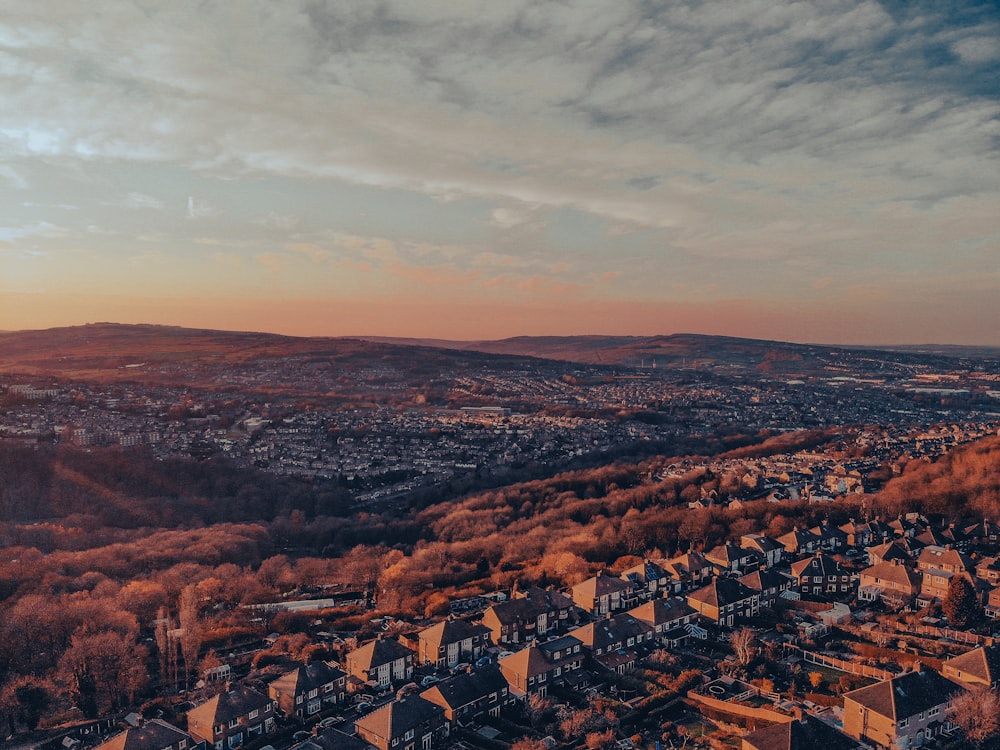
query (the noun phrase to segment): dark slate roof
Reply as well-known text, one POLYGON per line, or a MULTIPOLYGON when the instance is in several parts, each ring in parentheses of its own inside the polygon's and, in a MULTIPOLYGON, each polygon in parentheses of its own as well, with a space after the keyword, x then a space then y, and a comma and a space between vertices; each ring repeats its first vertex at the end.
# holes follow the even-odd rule
POLYGON ((855 690, 845 694, 845 699, 849 698, 875 712, 896 722, 945 703, 949 700, 951 695, 962 690, 960 686, 930 669, 921 668, 872 685, 855 690))
POLYGON ((586 647, 593 649, 599 648, 605 649, 612 644, 619 644, 624 645, 629 637, 644 638, 653 630, 652 626, 626 613, 614 617, 600 620, 574 629, 572 635, 579 639, 586 647))
POLYGON ((471 624, 462 620, 444 620, 417 633, 419 638, 426 641, 430 644, 438 645, 458 642, 466 639, 484 636, 489 634, 489 629, 484 626, 471 624))
POLYGON ((838 561, 831 557, 817 552, 814 556, 805 558, 794 562, 791 566, 791 573, 797 578, 805 574, 812 576, 838 576, 844 573, 838 561))
POLYGON ((306 666, 284 674, 269 684, 273 695, 279 693, 284 694, 297 695, 336 681, 346 676, 344 672, 322 661, 315 661, 306 666))
POLYGON ((806 714, 799 720, 776 724, 754 731, 743 738, 744 748, 748 747, 757 750, 814 750, 819 747, 825 750, 850 750, 861 747, 860 743, 816 718, 806 714))
POLYGON ((206 702, 188 711, 189 728, 192 726, 192 720, 210 734, 214 726, 226 723, 239 717, 245 716, 254 710, 259 710, 272 702, 270 698, 246 686, 236 686, 210 699, 206 702))
POLYGON ((775 589, 788 588, 792 582, 788 576, 773 570, 760 570, 741 576, 738 580, 747 587, 756 591, 762 591, 773 588, 775 589))
POLYGON ((193 744, 191 736, 177 727, 159 719, 153 719, 140 726, 131 728, 99 745, 96 750, 161 750, 167 746, 174 745, 181 739, 187 740, 189 745, 193 744))
POLYGON ((653 627, 657 625, 677 620, 686 616, 696 614, 696 612, 685 600, 673 597, 655 599, 629 610, 628 614, 653 627))
POLYGON ((394 701, 360 718, 355 722, 355 726, 383 738, 389 739, 402 736, 411 729, 416 729, 426 722, 444 722, 444 708, 426 700, 418 695, 414 695, 401 700, 394 701))
POLYGON ((707 585, 695 591, 688 595, 689 602, 693 600, 712 606, 721 607, 751 598, 759 593, 754 591, 735 579, 725 578, 717 578, 707 585))
POLYGON ((292 750, 367 750, 372 747, 369 743, 357 737, 346 734, 335 728, 331 728, 314 737, 292 746, 292 750))
POLYGON ((508 683, 497 667, 491 667, 475 672, 464 672, 446 679, 421 692, 420 696, 433 703, 452 709, 456 709, 471 704, 503 689, 508 687, 508 683))
POLYGON ((600 575, 588 579, 572 587, 574 593, 589 599, 596 599, 616 593, 627 591, 631 588, 631 583, 619 578, 615 578, 605 575, 600 575))

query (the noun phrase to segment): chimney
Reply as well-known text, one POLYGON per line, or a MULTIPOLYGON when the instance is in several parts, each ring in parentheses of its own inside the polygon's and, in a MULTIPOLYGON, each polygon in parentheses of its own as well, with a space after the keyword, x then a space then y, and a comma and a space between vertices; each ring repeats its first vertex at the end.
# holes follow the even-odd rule
POLYGON ((912 663, 912 672, 918 673, 922 672, 923 668, 922 661, 917 660, 912 663))

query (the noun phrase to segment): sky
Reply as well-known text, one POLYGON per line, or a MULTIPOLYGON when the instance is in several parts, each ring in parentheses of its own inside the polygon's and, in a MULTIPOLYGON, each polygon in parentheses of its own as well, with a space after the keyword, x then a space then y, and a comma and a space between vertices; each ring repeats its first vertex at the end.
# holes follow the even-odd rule
POLYGON ((522 335, 707 333, 793 341, 856 344, 940 343, 1000 345, 1000 11, 996 3, 737 0, 732 2, 385 0, 219 0, 0 0, 0 330, 33 329, 102 321, 137 322, 308 335, 371 335, 479 339, 522 335))

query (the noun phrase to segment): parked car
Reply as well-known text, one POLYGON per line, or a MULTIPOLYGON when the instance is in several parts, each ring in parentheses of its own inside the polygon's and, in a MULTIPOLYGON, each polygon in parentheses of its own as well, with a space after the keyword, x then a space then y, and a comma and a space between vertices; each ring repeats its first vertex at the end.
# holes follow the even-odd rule
POLYGON ((296 742, 301 742, 312 738, 311 732, 303 731, 298 731, 293 734, 293 740, 296 742))
POLYGON ((434 684, 440 680, 437 677, 432 675, 429 675, 424 677, 421 681, 421 685, 424 687, 428 687, 434 684))

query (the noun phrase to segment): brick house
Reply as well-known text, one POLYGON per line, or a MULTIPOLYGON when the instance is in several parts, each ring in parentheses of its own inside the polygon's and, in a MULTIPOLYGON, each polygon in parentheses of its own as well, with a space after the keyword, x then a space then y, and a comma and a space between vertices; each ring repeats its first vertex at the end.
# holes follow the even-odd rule
POLYGON ((460 620, 449 619, 436 624, 419 632, 416 637, 417 655, 417 664, 432 664, 438 667, 451 667, 461 662, 471 662, 479 658, 490 644, 490 629, 482 624, 473 624, 460 620))
POLYGON ((487 717, 498 717, 502 710, 513 703, 515 698, 510 694, 508 682, 496 666, 472 672, 462 672, 446 679, 421 692, 419 696, 439 706, 444 709, 446 719, 453 723, 464 724, 487 717))
POLYGON ((687 595, 687 603, 703 617, 722 626, 730 627, 739 622, 758 614, 760 606, 760 593, 751 589, 736 579, 718 578, 709 584, 687 595))
POLYGON ((380 687, 388 687, 394 682, 406 681, 412 677, 413 669, 414 652, 395 640, 380 637, 374 641, 370 642, 347 654, 346 665, 348 674, 362 681, 376 684, 380 687))
POLYGON ((797 590, 802 594, 835 596, 848 594, 853 588, 852 577, 850 573, 841 567, 840 563, 835 559, 818 551, 814 556, 797 561, 791 565, 791 574, 796 583, 797 590))
POLYGON ((573 636, 564 637, 538 645, 530 646, 499 660, 500 669, 510 686, 511 693, 516 697, 525 698, 530 694, 547 695, 549 686, 572 681, 573 676, 582 668, 584 655, 581 641, 573 636))

